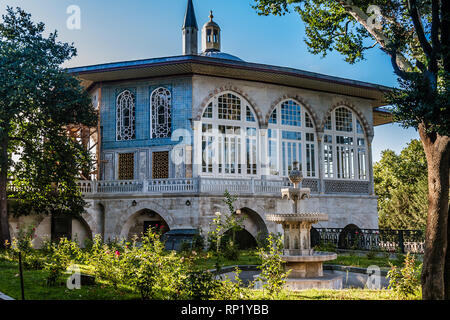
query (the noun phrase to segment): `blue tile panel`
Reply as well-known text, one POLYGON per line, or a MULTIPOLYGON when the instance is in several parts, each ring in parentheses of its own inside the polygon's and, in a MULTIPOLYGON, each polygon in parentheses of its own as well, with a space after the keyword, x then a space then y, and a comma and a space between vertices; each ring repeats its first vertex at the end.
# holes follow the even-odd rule
POLYGON ((101 123, 103 136, 102 139, 102 150, 107 150, 137 148, 156 146, 176 145, 179 141, 171 141, 171 138, 150 139, 150 128, 151 114, 150 105, 151 93, 156 89, 160 87, 166 88, 171 92, 172 98, 172 107, 171 111, 172 121, 172 133, 178 129, 186 129, 190 132, 192 138, 192 132, 190 119, 192 118, 192 83, 191 78, 175 78, 170 80, 166 79, 146 81, 140 81, 132 82, 128 81, 121 84, 108 85, 104 85, 102 89, 101 123), (124 141, 116 141, 116 97, 124 90, 129 90, 133 92, 136 100, 135 109, 136 139, 124 141))

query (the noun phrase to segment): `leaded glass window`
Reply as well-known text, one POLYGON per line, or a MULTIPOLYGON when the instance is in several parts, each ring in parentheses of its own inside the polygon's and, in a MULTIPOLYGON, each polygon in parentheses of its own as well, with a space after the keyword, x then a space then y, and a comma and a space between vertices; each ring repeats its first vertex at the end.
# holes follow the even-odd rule
POLYGON ((116 137, 117 141, 131 140, 135 138, 135 97, 133 93, 128 90, 124 90, 117 96, 116 103, 116 137))
POLYGON ((160 87, 152 92, 151 99, 151 138, 166 138, 170 137, 171 133, 171 126, 172 122, 171 113, 171 106, 172 100, 170 91, 165 88, 160 87))

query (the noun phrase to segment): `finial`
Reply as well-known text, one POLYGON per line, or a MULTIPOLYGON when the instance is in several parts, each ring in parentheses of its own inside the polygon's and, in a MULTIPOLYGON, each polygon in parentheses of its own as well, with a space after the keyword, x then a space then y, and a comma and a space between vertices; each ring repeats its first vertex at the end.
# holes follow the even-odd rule
POLYGON ((289 179, 294 186, 294 188, 298 188, 298 184, 303 180, 303 176, 301 171, 299 170, 298 165, 298 161, 294 161, 292 170, 289 173, 289 179))
POLYGON ((213 12, 214 11, 210 10, 210 16, 209 17, 211 22, 213 20, 214 16, 213 17, 213 12))

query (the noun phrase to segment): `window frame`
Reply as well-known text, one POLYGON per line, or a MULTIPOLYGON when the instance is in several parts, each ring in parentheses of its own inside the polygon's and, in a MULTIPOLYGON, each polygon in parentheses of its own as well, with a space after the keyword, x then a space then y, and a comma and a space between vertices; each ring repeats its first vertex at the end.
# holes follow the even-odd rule
POLYGON ((239 94, 235 92, 227 90, 217 94, 206 103, 206 107, 203 110, 199 128, 200 142, 199 149, 201 154, 201 158, 199 168, 199 175, 205 177, 236 178, 248 178, 260 176, 261 169, 260 160, 260 147, 259 126, 255 111, 249 102, 239 94), (240 120, 219 119, 219 98, 231 94, 240 100, 240 120), (249 172, 247 157, 247 144, 254 149, 254 153, 250 157, 251 162, 250 173, 249 172), (233 134, 221 134, 218 127, 225 126, 225 132, 233 130, 233 134), (211 154, 206 160, 202 158, 206 146, 211 154), (212 103, 212 117, 208 118, 204 117, 212 103), (247 121, 247 107, 250 111, 254 121, 247 121), (209 126, 207 133, 202 129, 205 125, 209 126), (250 127, 252 134, 250 137, 246 133, 250 127), (232 163, 236 163, 233 173, 230 172, 233 168, 232 163), (235 148, 233 155, 231 152, 233 144, 235 148), (235 128, 240 128, 238 135, 235 128), (231 149, 226 149, 227 142, 231 149), (227 150, 228 156, 227 158, 225 152, 227 150), (256 172, 253 170, 256 166, 256 172))
MULTIPOLYGON (((361 120, 357 113, 350 108, 344 105, 340 105, 333 109, 325 120, 326 124, 328 121, 329 117, 331 117, 331 130, 324 126, 323 143, 323 167, 324 171, 323 176, 323 180, 336 180, 359 181, 369 181, 369 147, 367 137, 361 120), (336 111, 342 108, 345 109, 351 113, 352 121, 352 131, 338 131, 336 124, 336 111), (348 156, 341 151, 349 151, 352 158, 352 171, 349 176, 345 176, 345 174, 350 172, 345 172, 346 168, 350 167, 349 164, 342 161, 338 161, 338 157, 343 158, 341 155, 348 156), (332 167, 325 160, 325 150, 331 148, 332 152, 332 167), (351 144, 337 143, 338 137, 348 137, 353 139, 351 144), (363 154, 364 172, 361 176, 360 160, 359 156, 363 154), (365 145, 359 146, 359 140, 363 139, 365 145), (332 176, 327 176, 330 166, 332 170, 332 176), (331 136, 331 143, 326 141, 326 136, 331 136), (358 122, 361 129, 361 133, 358 129, 358 122), (338 153, 338 148, 341 148, 340 152, 339 156, 338 153), (364 153, 360 153, 361 149, 364 149, 364 153)), ((350 161, 348 157, 345 160, 350 161)))

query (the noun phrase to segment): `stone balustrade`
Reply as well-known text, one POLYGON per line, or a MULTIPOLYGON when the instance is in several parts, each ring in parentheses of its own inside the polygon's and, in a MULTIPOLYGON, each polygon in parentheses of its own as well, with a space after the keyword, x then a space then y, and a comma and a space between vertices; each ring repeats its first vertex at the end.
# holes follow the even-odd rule
MULTIPOLYGON (((133 193, 144 194, 183 193, 196 193, 222 195, 227 190, 232 193, 255 195, 264 195, 279 196, 282 188, 290 187, 293 185, 286 179, 271 180, 254 178, 248 179, 228 179, 208 177, 200 177, 196 178, 179 178, 144 180, 126 180, 104 181, 93 181, 83 180, 78 182, 78 187, 82 194, 86 195, 105 194, 129 194, 133 193)), ((326 194, 337 194, 341 193, 350 194, 369 194, 367 186, 370 182, 358 181, 352 181, 326 180, 328 186, 325 191, 326 194), (351 188, 341 188, 344 183, 346 187, 352 183, 356 184, 351 188)), ((319 179, 305 179, 301 182, 303 187, 311 187, 311 193, 315 194, 319 193, 320 187, 320 183, 319 179)), ((18 191, 17 186, 9 184, 7 190, 10 195, 18 191)))

